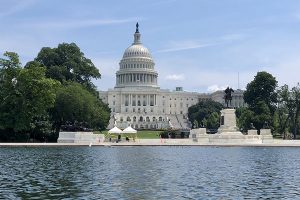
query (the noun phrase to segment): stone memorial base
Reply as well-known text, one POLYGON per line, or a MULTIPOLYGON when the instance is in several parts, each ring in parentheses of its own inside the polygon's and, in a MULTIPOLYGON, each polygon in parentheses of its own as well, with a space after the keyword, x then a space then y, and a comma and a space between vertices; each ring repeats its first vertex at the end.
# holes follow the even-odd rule
POLYGON ((221 112, 221 125, 219 129, 217 134, 206 134, 206 129, 204 128, 196 129, 192 129, 190 133, 190 138, 195 142, 203 144, 215 144, 217 145, 227 144, 237 145, 250 144, 273 143, 273 138, 271 134, 271 129, 260 129, 260 135, 257 135, 257 130, 249 130, 248 135, 244 135, 237 129, 236 124, 236 120, 235 109, 222 109, 221 112))
POLYGON ((260 136, 261 136, 263 141, 265 142, 263 143, 272 143, 273 141, 273 137, 271 131, 271 129, 260 129, 260 136))
POLYGON ((248 130, 248 135, 257 135, 257 130, 248 130))
POLYGON ((233 135, 238 136, 236 135, 241 135, 243 134, 239 131, 238 130, 236 126, 236 120, 235 109, 224 109, 222 110, 221 111, 221 125, 219 129, 218 130, 218 134, 225 135, 233 135))
POLYGON ((205 141, 208 142, 207 134, 206 132, 206 128, 199 128, 197 129, 191 129, 189 137, 190 138, 195 142, 201 141, 205 141))
POLYGON ((59 135, 59 137, 57 141, 59 143, 86 143, 90 144, 91 143, 95 143, 93 144, 104 142, 105 137, 104 134, 93 134, 93 132, 60 132, 59 135))

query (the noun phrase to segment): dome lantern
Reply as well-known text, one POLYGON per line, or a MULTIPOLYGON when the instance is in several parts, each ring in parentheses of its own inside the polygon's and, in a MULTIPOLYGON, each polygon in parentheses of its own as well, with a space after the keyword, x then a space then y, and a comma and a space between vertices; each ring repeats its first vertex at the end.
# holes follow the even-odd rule
POLYGON ((136 26, 136 31, 134 35, 134 43, 132 44, 141 44, 141 43, 140 39, 141 35, 139 32, 139 25, 137 21, 136 26))

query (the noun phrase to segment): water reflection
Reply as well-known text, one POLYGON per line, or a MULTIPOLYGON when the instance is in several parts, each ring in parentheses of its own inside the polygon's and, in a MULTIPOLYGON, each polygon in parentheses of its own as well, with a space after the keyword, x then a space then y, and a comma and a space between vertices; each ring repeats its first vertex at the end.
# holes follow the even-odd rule
POLYGON ((235 147, 231 148, 201 147, 117 147, 113 148, 101 147, 50 147, 46 148, 0 148, 0 198, 7 199, 221 199, 278 199, 285 198, 290 199, 298 197, 300 184, 300 161, 298 148, 265 148, 235 147))

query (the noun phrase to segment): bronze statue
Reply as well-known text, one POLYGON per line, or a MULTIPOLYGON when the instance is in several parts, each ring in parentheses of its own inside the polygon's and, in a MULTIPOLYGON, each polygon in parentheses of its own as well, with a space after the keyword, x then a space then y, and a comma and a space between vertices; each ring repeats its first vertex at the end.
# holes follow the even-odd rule
POLYGON ((231 107, 232 94, 231 93, 235 91, 231 88, 227 87, 224 91, 225 92, 225 96, 224 96, 226 107, 229 108, 229 104, 231 107))
POLYGON ((136 26, 136 33, 139 33, 139 25, 137 21, 136 26))

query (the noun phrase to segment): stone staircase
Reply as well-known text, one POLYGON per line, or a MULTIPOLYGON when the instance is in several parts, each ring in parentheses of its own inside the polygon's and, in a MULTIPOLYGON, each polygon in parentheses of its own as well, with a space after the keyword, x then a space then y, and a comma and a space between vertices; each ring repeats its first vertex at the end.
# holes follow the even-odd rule
POLYGON ((175 115, 167 115, 167 119, 169 120, 169 124, 171 128, 176 129, 180 129, 181 127, 179 123, 178 124, 178 120, 177 120, 175 115))

